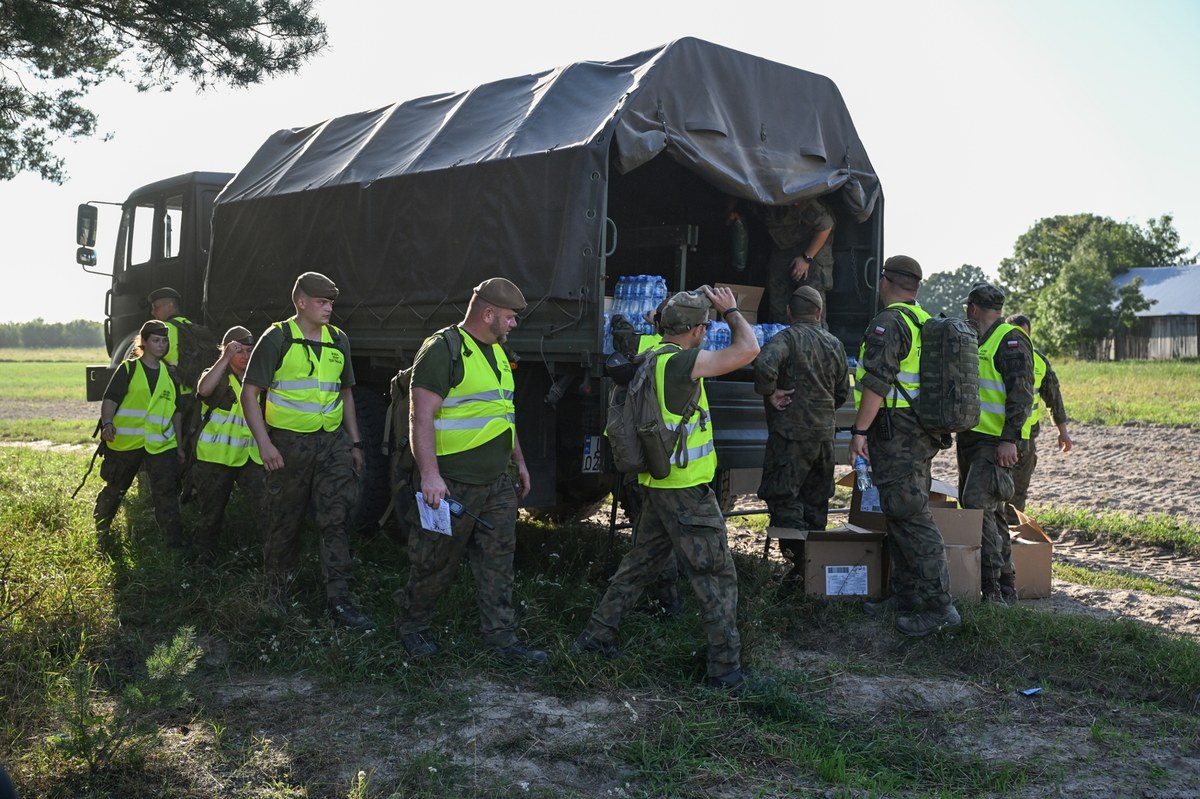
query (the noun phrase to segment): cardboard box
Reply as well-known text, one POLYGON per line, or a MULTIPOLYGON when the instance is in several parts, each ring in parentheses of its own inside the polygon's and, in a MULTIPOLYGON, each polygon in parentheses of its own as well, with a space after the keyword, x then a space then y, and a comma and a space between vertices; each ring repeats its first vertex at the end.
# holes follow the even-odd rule
POLYGON ((864 599, 883 595, 885 561, 884 555, 884 533, 848 524, 820 531, 804 531, 793 528, 767 527, 768 538, 796 540, 803 542, 804 588, 806 594, 834 598, 864 599))
MULTIPOLYGON (((942 535, 950 573, 950 591, 953 596, 977 600, 981 592, 981 554, 983 511, 957 508, 957 491, 954 486, 939 480, 932 480, 930 495, 930 511, 942 535)), ((882 531, 886 529, 886 520, 880 509, 877 489, 870 491, 865 495, 854 487, 849 515, 849 524, 864 528, 882 531)), ((842 485, 853 485, 855 475, 851 473, 838 482, 842 485)))
POLYGON ((1024 513, 1014 508, 1019 524, 1009 528, 1012 547, 1012 558, 1016 574, 1016 584, 1018 599, 1032 599, 1049 597, 1052 592, 1052 560, 1053 544, 1039 524, 1024 513))
POLYGON ((758 320, 757 314, 765 288, 745 285, 722 283, 716 283, 714 287, 726 287, 734 292, 738 306, 744 318, 751 324, 757 324, 758 320))

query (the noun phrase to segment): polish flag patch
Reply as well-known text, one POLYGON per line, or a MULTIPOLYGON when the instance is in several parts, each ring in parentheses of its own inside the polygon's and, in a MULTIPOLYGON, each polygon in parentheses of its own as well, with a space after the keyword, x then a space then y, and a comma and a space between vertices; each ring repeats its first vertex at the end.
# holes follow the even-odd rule
POLYGON ((1011 349, 1013 348, 1017 348, 1020 346, 1020 342, 1015 340, 1010 340, 1006 342, 1007 347, 1011 349))
POLYGON ((879 335, 883 335, 887 330, 882 326, 875 326, 873 330, 874 334, 879 335))

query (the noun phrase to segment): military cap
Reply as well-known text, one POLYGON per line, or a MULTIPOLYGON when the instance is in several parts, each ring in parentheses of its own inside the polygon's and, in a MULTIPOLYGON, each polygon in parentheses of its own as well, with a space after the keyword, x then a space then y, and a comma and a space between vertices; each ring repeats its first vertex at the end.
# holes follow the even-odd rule
POLYGON ((883 265, 883 271, 912 276, 919 280, 923 280, 923 273, 920 264, 914 259, 908 256, 902 255, 895 255, 888 258, 883 265))
POLYGON ((234 341, 240 342, 244 344, 253 344, 253 335, 250 330, 242 326, 233 326, 223 336, 221 344, 225 346, 234 341))
POLYGON ((152 319, 144 323, 139 332, 140 338, 144 341, 150 336, 155 335, 169 337, 167 325, 161 321, 152 319))
POLYGON ((510 309, 517 312, 523 311, 527 305, 525 298, 519 288, 509 280, 501 277, 495 277, 483 281, 472 291, 483 300, 498 307, 510 309))
POLYGON ((701 289, 691 292, 679 292, 669 298, 661 312, 659 320, 660 328, 669 333, 681 333, 694 326, 708 321, 712 304, 706 294, 701 289))
POLYGON ((339 294, 339 290, 332 280, 319 272, 307 272, 300 275, 296 281, 293 294, 298 291, 310 297, 335 300, 339 294))
POLYGON ((986 282, 978 282, 973 285, 967 297, 963 299, 963 303, 972 302, 981 307, 999 311, 1003 309, 1005 294, 1002 290, 986 282))
POLYGON ((169 287, 161 287, 151 292, 147 298, 151 304, 157 300, 168 298, 178 301, 182 300, 181 294, 173 288, 169 287))
POLYGON ((805 285, 799 287, 793 292, 793 296, 801 298, 819 310, 823 308, 823 301, 821 295, 817 290, 810 286, 805 285))

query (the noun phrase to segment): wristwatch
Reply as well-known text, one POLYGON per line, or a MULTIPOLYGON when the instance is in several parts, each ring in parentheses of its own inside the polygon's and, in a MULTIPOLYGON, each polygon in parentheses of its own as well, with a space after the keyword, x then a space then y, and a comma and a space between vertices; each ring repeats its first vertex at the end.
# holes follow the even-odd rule
POLYGON ((867 431, 852 426, 850 429, 852 436, 867 436, 867 431))
POLYGON ((352 443, 352 447, 358 449, 364 449, 364 445, 362 441, 356 441, 352 443))
POLYGON ((803 254, 801 256, 806 263, 811 264, 814 260, 816 256, 811 256, 807 254, 803 254))

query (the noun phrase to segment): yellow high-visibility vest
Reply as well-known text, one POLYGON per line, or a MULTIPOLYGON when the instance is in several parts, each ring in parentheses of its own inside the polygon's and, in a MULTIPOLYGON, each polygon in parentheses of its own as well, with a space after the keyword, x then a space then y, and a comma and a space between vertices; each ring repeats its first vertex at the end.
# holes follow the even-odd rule
POLYGON ((241 383, 231 372, 228 376, 228 383, 233 392, 234 402, 229 410, 204 405, 204 412, 209 418, 198 435, 196 449, 197 460, 238 468, 244 465, 250 460, 257 464, 262 464, 257 444, 245 420, 240 399, 241 383))
POLYGON ((1018 328, 1005 322, 1000 322, 986 341, 979 345, 979 376, 980 422, 971 430, 999 438, 1003 431, 1005 420, 1005 411, 1007 392, 1003 377, 995 365, 994 360, 1002 340, 1009 332, 1018 328))
MULTIPOLYGON (((700 391, 698 407, 684 427, 685 445, 687 452, 687 466, 680 466, 680 456, 675 452, 671 453, 671 471, 665 479, 655 480, 648 472, 637 475, 639 484, 653 488, 686 488, 711 482, 715 474, 717 462, 712 424, 708 421, 702 424, 700 420, 708 418, 709 407, 703 379, 700 379, 700 391)), ((668 429, 675 430, 683 423, 682 417, 672 412, 665 403, 665 366, 677 353, 659 355, 655 364, 656 393, 663 420, 668 429)))
MULTIPOLYGON (((315 347, 301 343, 285 343, 285 356, 275 374, 266 396, 265 419, 269 426, 301 433, 336 430, 341 424, 344 410, 341 397, 341 380, 345 365, 342 351, 334 343, 330 331, 337 329, 325 324, 321 331, 321 346, 319 359, 315 357, 315 347)), ((274 323, 275 327, 287 326, 284 332, 289 339, 303 340, 305 336, 292 318, 285 323, 274 323)))
POLYGON ((161 366, 157 384, 152 395, 145 368, 140 360, 124 362, 130 378, 128 392, 119 405, 112 419, 115 430, 115 439, 107 444, 108 448, 119 451, 130 451, 144 448, 147 453, 156 454, 176 448, 177 443, 172 421, 176 408, 176 392, 174 382, 161 366))
MULTIPOLYGON (((920 374, 921 340, 921 330, 906 313, 900 312, 900 316, 910 329, 912 344, 908 353, 900 362, 896 380, 904 389, 910 398, 915 401, 921 391, 920 374)), ((857 368, 855 372, 854 391, 856 409, 861 405, 862 379, 866 372, 864 365, 866 337, 860 345, 857 368)), ((885 398, 886 406, 903 408, 910 407, 910 402, 893 384, 885 398)), ((922 325, 930 317, 929 313, 919 305, 899 302, 890 304, 887 308, 905 308, 911 310, 922 325)))
POLYGON ((514 377, 507 356, 498 344, 492 344, 492 351, 499 373, 499 379, 476 341, 464 330, 461 335, 468 352, 462 359, 464 373, 462 381, 450 389, 434 419, 435 447, 436 455, 450 455, 474 449, 509 430, 511 443, 515 439, 514 377))

